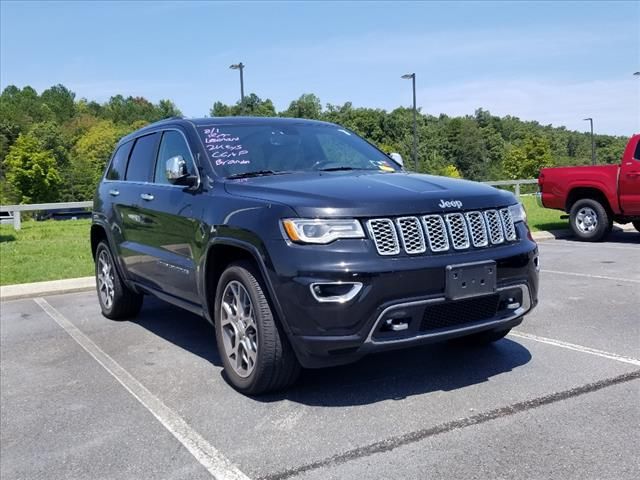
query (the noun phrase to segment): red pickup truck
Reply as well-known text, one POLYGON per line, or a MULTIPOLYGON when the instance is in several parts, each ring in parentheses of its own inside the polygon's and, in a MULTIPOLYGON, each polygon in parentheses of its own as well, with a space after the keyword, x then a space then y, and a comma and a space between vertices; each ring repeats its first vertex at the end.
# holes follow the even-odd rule
POLYGON ((540 172, 538 180, 540 191, 538 198, 542 206, 565 211, 569 214, 570 226, 577 239, 587 241, 600 241, 611 231, 613 221, 620 223, 631 223, 640 232, 640 133, 630 138, 619 165, 608 165, 544 168, 540 172))

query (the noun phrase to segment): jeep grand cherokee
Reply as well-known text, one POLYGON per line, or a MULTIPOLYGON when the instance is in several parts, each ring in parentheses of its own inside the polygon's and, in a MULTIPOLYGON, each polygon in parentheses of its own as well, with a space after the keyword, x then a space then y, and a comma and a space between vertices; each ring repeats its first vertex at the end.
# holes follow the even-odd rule
POLYGON ((197 120, 171 119, 147 126, 120 140, 98 187, 94 203, 91 241, 96 267, 98 299, 104 316, 115 320, 133 317, 140 311, 144 294, 150 294, 208 319, 215 327, 217 346, 230 384, 250 395, 283 388, 295 381, 301 367, 314 368, 353 362, 369 353, 461 337, 476 343, 489 343, 504 337, 538 301, 538 251, 527 227, 524 210, 512 194, 479 183, 407 172, 400 164, 348 129, 325 122, 276 118, 208 118, 197 120))

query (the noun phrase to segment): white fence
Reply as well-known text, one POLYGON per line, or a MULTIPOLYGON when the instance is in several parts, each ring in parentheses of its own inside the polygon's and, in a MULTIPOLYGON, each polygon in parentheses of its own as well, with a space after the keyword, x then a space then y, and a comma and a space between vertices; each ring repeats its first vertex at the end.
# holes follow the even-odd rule
MULTIPOLYGON (((8 205, 0 206, 0 212, 9 212, 13 215, 12 219, 15 230, 20 230, 21 226, 21 212, 26 211, 42 211, 75 208, 92 208, 93 201, 83 201, 81 202, 71 202, 51 203, 35 204, 13 205, 8 205)), ((507 180, 483 182, 489 185, 502 187, 505 186, 513 186, 515 195, 519 197, 521 190, 521 185, 537 184, 537 179, 519 179, 517 180, 507 180)))

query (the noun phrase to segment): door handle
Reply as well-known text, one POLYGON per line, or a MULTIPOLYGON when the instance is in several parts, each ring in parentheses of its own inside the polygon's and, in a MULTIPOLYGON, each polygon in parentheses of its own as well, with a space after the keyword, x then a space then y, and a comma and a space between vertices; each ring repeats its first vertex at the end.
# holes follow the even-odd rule
POLYGON ((631 173, 627 173, 627 176, 631 178, 634 178, 640 176, 640 172, 629 172, 631 173))
POLYGON ((141 198, 146 201, 152 201, 154 198, 155 197, 151 194, 146 193, 142 193, 141 195, 140 193, 140 198, 141 198))
POLYGON ((110 191, 109 189, 109 194, 112 196, 118 196, 120 192, 119 191, 115 189, 111 189, 110 191))

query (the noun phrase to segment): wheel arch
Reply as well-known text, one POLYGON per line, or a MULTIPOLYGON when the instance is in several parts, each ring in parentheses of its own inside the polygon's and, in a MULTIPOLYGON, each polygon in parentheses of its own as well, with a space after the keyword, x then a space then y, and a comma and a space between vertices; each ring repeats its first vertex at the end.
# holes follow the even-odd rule
POLYGON ((602 205, 610 216, 614 215, 614 213, 607 197, 603 191, 594 187, 573 187, 569 192, 567 198, 565 209, 566 213, 570 213, 571 209, 576 202, 583 199, 590 199, 595 200, 602 204, 602 205))
POLYGON ((255 245, 237 239, 227 238, 216 238, 209 245, 206 252, 202 278, 202 290, 204 309, 207 320, 213 324, 215 320, 215 313, 214 309, 215 295, 220 277, 229 264, 242 260, 252 261, 260 273, 268 294, 268 299, 287 334, 291 334, 284 317, 283 312, 278 302, 272 283, 268 274, 268 269, 264 257, 255 245))

